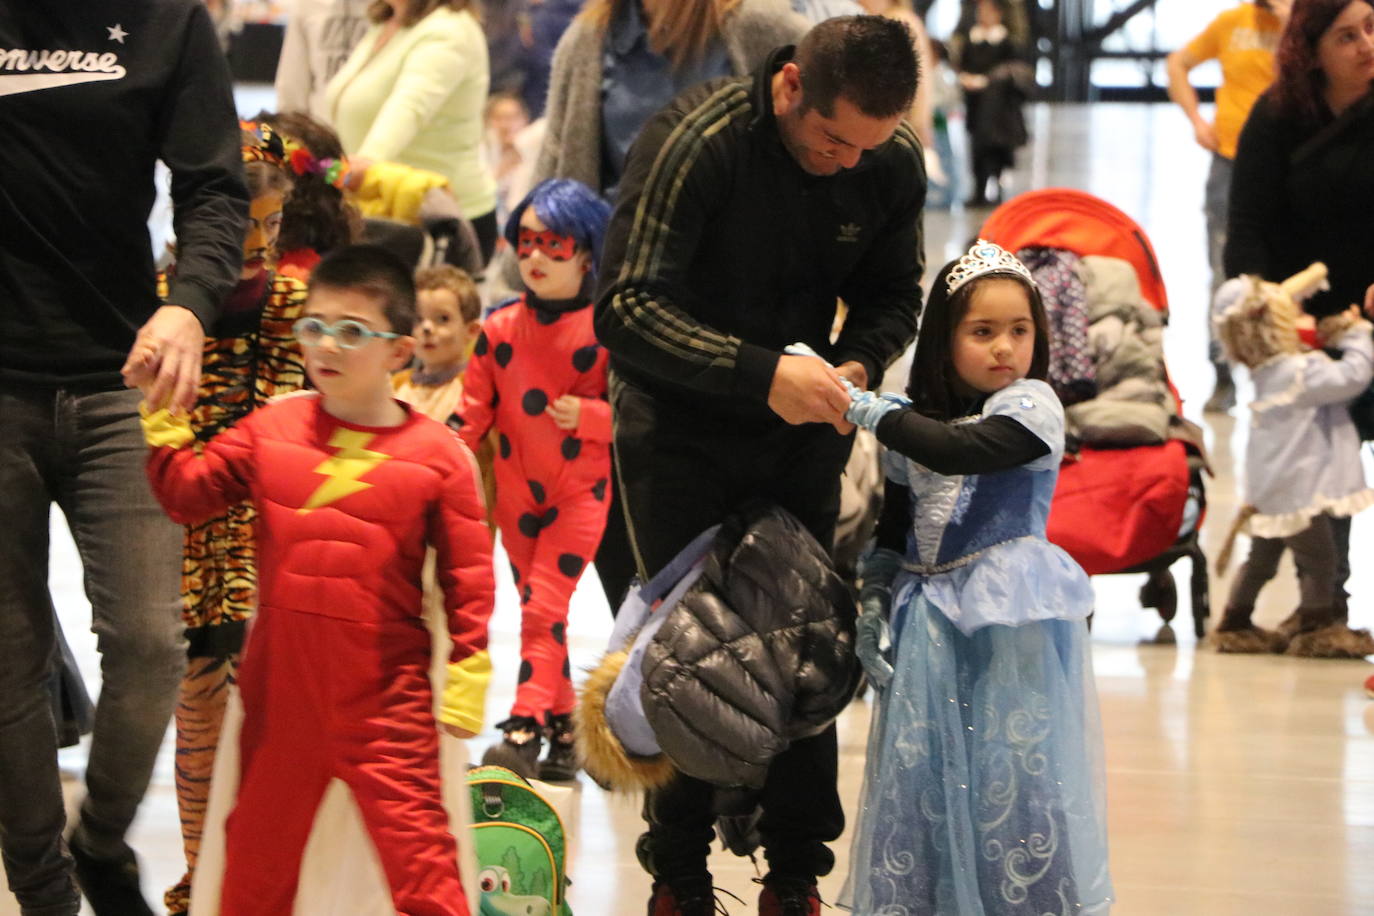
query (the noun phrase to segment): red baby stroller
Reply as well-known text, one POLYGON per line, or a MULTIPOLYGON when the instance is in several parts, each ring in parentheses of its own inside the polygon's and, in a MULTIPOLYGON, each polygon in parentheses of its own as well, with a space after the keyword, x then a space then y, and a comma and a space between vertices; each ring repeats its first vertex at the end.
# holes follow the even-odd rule
MULTIPOLYGON (((1083 447, 1067 457, 1061 471, 1048 523, 1047 538, 1067 551, 1091 575, 1111 573, 1146 573, 1149 577, 1139 593, 1142 606, 1156 608, 1167 625, 1177 612, 1177 589, 1170 568, 1182 556, 1191 559, 1190 591, 1195 635, 1202 638, 1209 613, 1209 575, 1198 537, 1206 506, 1202 477, 1203 458, 1196 446, 1171 438, 1159 444, 1120 448, 1083 447)), ((979 236, 1014 252, 1027 248, 1058 249, 1080 257, 1100 255, 1123 259, 1134 269, 1142 299, 1167 316, 1167 294, 1152 246, 1139 226, 1116 207, 1090 194, 1070 189, 1048 189, 1021 194, 993 211, 979 236)), ((1164 372, 1172 413, 1171 424, 1180 424, 1178 393, 1164 372)), ((1169 641, 1173 631, 1161 629, 1162 641, 1169 641)))

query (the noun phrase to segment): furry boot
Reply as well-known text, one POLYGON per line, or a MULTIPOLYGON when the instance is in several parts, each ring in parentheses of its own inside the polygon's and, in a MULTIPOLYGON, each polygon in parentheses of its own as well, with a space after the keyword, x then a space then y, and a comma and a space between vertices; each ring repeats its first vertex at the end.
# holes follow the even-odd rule
POLYGON ((1352 629, 1343 622, 1336 621, 1318 629, 1306 631, 1294 636, 1287 646, 1286 654, 1300 657, 1354 659, 1374 654, 1374 638, 1367 629, 1352 629))
POLYGON ((1253 607, 1228 607, 1218 625, 1211 635, 1211 643, 1219 653, 1262 654, 1282 652, 1287 642, 1276 633, 1256 626, 1252 622, 1253 607))

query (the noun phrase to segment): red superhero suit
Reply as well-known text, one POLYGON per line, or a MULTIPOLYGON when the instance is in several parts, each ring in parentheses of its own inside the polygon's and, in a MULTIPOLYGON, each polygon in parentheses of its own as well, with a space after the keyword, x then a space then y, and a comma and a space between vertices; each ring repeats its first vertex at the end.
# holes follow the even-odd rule
POLYGON ((590 303, 561 312, 531 305, 527 296, 487 318, 465 373, 460 435, 470 448, 476 448, 493 425, 498 430, 498 451, 494 463, 497 499, 494 513, 519 591, 522 610, 521 665, 512 716, 526 716, 546 724, 549 716, 569 714, 575 706, 566 642, 566 625, 570 598, 580 574, 596 552, 606 522, 611 424, 607 392, 607 353, 595 340, 590 303), (545 409, 562 395, 581 397, 578 425, 574 430, 560 429, 545 409))
POLYGON ((145 416, 149 479, 160 504, 179 523, 194 524, 248 498, 258 508, 259 609, 238 676, 244 708, 239 796, 227 824, 222 916, 291 916, 301 857, 319 800, 332 777, 349 785, 381 859, 397 913, 408 916, 468 916, 447 816, 440 797, 437 736, 429 677, 430 637, 421 619, 422 571, 427 545, 434 546, 453 645, 440 720, 477 732, 490 668, 485 645, 494 592, 490 543, 474 460, 449 429, 407 408, 407 420, 397 427, 361 427, 334 419, 311 393, 263 407, 211 440, 197 456, 189 424, 162 411, 145 416))

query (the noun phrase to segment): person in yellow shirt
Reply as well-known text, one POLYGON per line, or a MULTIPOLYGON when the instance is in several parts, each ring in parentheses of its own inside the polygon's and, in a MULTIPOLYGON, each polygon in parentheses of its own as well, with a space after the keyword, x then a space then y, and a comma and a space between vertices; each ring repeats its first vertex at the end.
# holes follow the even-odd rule
MULTIPOLYGON (((1204 203, 1212 293, 1226 278, 1222 263, 1232 165, 1240 133, 1255 100, 1274 82, 1274 52, 1293 0, 1255 0, 1223 11, 1193 40, 1167 57, 1168 96, 1185 111, 1193 126, 1197 143, 1213 155, 1207 180, 1204 203), (1216 91, 1214 120, 1203 118, 1197 93, 1188 80, 1189 71, 1210 59, 1220 62, 1223 77, 1216 91)), ((1235 405, 1235 391, 1230 370, 1211 331, 1208 319, 1209 355, 1216 372, 1216 386, 1204 409, 1210 412, 1224 412, 1235 405)))

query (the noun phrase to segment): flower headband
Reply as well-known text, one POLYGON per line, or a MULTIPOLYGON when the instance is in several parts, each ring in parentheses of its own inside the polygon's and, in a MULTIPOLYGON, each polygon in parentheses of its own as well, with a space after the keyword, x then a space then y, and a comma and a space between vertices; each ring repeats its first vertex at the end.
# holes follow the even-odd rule
POLYGON ((317 158, 302 144, 273 130, 270 125, 262 122, 240 121, 240 128, 258 137, 258 144, 242 146, 243 162, 264 161, 289 170, 299 177, 316 174, 327 184, 341 190, 345 188, 350 171, 348 160, 341 158, 317 158))
POLYGON ((978 277, 993 274, 1015 274, 1032 286, 1036 286, 1034 279, 1026 266, 1013 255, 998 245, 979 238, 966 254, 962 256, 947 275, 946 295, 952 295, 960 288, 978 277))

